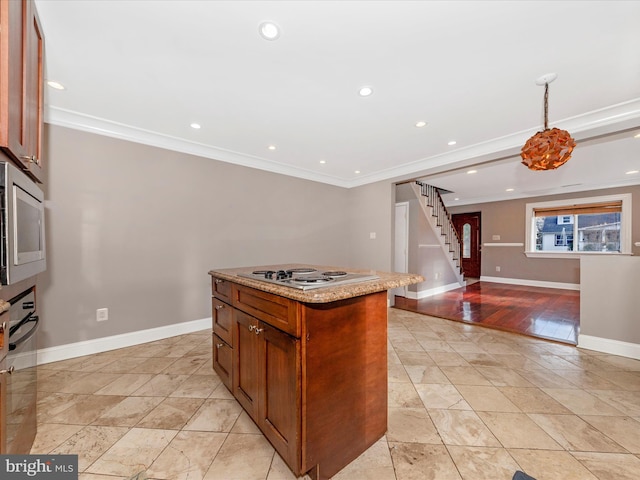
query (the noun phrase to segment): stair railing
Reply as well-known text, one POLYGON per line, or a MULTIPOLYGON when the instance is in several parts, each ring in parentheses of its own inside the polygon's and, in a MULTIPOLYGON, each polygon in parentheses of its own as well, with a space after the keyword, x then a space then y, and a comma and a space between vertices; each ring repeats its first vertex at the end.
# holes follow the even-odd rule
POLYGON ((462 274, 461 253, 461 243, 459 237, 437 187, 418 181, 415 183, 420 186, 421 194, 426 200, 426 205, 432 208, 433 216, 436 220, 436 224, 441 228, 441 234, 451 253, 455 263, 462 274))

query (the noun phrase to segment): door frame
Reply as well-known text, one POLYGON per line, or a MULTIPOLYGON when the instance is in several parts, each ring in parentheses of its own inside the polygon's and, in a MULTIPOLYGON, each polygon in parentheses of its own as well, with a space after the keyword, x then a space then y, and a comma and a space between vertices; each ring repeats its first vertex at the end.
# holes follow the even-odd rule
MULTIPOLYGON (((475 275, 471 275, 463 268, 464 277, 469 276, 473 278, 480 278, 481 274, 482 257, 481 253, 482 249, 482 237, 481 233, 482 227, 482 211, 476 211, 474 212, 462 212, 451 215, 451 219, 455 229, 456 225, 455 217, 477 217, 478 225, 476 235, 475 250, 471 252, 471 258, 476 257, 478 266, 477 277, 475 275)), ((462 232, 458 232, 456 227, 456 232, 458 233, 461 244, 460 247, 461 265, 464 264, 462 238, 462 232)), ((472 240, 471 247, 473 250, 474 244, 472 240)))

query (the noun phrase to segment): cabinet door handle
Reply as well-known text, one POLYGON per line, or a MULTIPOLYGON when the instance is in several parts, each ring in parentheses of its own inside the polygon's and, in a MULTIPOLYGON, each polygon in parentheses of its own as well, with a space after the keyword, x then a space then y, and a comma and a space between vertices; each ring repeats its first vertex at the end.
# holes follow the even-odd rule
POLYGON ((0 327, 0 333, 4 333, 4 332, 6 328, 6 322, 2 322, 1 326, 0 327))
POLYGON ((224 306, 226 305, 216 305, 215 308, 216 310, 220 310, 226 307, 224 306))
POLYGON ((20 158, 34 164, 39 164, 39 159, 33 155, 30 156, 26 155, 25 156, 21 156, 20 158))
POLYGON ((224 346, 224 343, 220 343, 216 344, 216 347, 219 349, 224 346))
POLYGON ((6 369, 0 370, 0 375, 5 374, 12 374, 14 371, 15 367, 13 365, 8 369, 6 369))
POLYGON ((215 284, 219 284, 224 283, 224 280, 220 279, 216 279, 215 282, 215 284))
POLYGON ((255 327, 254 332, 257 336, 258 335, 265 329, 261 328, 255 327))

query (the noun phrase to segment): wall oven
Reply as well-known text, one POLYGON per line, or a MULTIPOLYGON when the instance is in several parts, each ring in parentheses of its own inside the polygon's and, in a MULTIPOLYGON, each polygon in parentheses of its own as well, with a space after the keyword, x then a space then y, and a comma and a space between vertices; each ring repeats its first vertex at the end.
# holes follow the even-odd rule
POLYGON ((6 379, 6 439, 5 449, 7 454, 29 454, 36 432, 37 374, 37 356, 36 333, 39 327, 39 318, 36 314, 35 293, 35 288, 33 287, 10 300, 9 343, 9 351, 6 358, 6 367, 9 374, 6 379))
POLYGON ((0 162, 0 284, 5 285, 13 284, 46 270, 45 247, 44 204, 44 194, 36 184, 17 168, 8 162, 0 162))

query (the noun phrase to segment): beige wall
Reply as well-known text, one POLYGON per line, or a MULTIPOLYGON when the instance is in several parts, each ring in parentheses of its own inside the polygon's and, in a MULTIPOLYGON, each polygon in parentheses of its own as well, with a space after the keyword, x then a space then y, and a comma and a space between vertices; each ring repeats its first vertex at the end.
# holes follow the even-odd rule
MULTIPOLYGON (((209 268, 287 262, 341 265, 348 267, 392 271, 395 186, 385 181, 350 189, 345 189, 60 127, 47 125, 45 131, 46 158, 50 161, 45 180, 48 269, 40 278, 38 297, 43 323, 38 347, 45 348, 210 317, 209 268), (109 321, 96 323, 96 308, 109 308, 109 321)), ((519 248, 484 248, 482 275, 579 284, 578 260, 527 259, 519 248), (501 265, 501 273, 495 272, 495 265, 501 265)), ((483 243, 492 242, 491 235, 500 233, 502 242, 524 242, 525 205, 531 198, 452 208, 451 212, 482 211, 483 243)), ((640 185, 632 188, 593 191, 593 195, 633 192, 633 242, 640 241, 640 185)), ((535 201, 572 197, 568 196, 536 197, 535 201)), ((634 246, 634 255, 640 254, 640 248, 634 246)))
MULTIPOLYGON (((482 212, 482 243, 525 243, 526 203, 626 193, 632 193, 633 204, 632 209, 632 239, 634 243, 640 241, 640 186, 636 186, 612 189, 605 189, 572 194, 538 197, 455 207, 449 207, 449 213, 482 212), (492 240, 493 235, 500 235, 500 241, 492 240)), ((580 284, 580 266, 579 259, 561 259, 529 258, 524 255, 524 247, 487 247, 482 248, 481 261, 481 275, 485 276, 575 284, 580 284), (500 272, 496 272, 496 266, 500 266, 500 272)), ((640 247, 633 246, 633 255, 640 255, 640 247)))
POLYGON ((630 344, 637 344, 640 348, 640 297, 638 293, 638 284, 640 284, 640 258, 627 256, 621 257, 587 256, 581 259, 580 336, 588 336, 614 340, 630 344))
POLYGON ((390 209, 389 186, 376 184, 351 191, 346 189, 64 128, 47 125, 45 132, 46 157, 49 161, 45 182, 48 270, 40 276, 38 299, 43 323, 38 347, 45 348, 210 317, 209 268, 291 262, 382 268, 389 267, 390 209), (109 321, 96 323, 96 308, 109 308, 109 321), (369 231, 377 231, 377 240, 369 241, 369 231), (352 245, 352 241, 362 242, 362 248, 352 245))
POLYGON ((347 209, 349 213, 349 223, 344 232, 344 242, 349 244, 349 256, 346 262, 347 267, 388 271, 393 271, 392 258, 392 225, 394 209, 394 186, 389 182, 383 181, 347 190, 347 209), (371 233, 375 233, 375 239, 370 238, 371 233))

